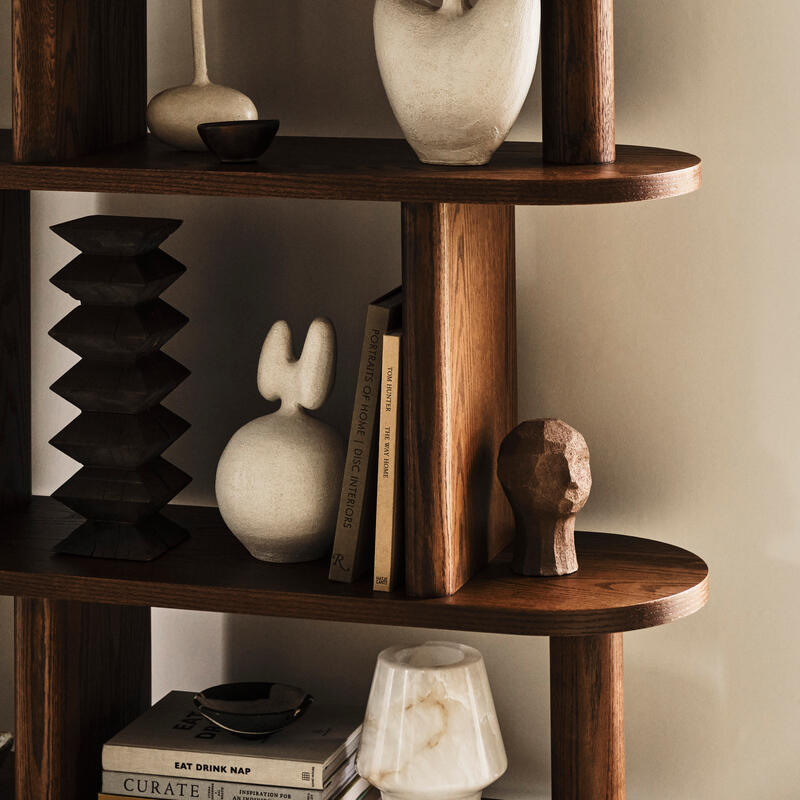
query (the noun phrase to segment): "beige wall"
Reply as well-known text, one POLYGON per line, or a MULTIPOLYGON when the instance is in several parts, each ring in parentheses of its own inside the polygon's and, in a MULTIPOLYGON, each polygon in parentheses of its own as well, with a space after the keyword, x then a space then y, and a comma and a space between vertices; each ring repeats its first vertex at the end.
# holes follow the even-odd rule
MULTIPOLYGON (((629 796, 643 798, 796 799, 800 787, 797 574, 800 569, 800 457, 797 254, 800 250, 797 149, 800 6, 791 0, 759 4, 739 0, 616 0, 618 140, 696 151, 705 158, 705 187, 696 196, 623 206, 517 210, 521 417, 560 415, 584 433, 592 451, 594 488, 580 522, 582 527, 659 538, 693 549, 711 562, 712 603, 689 621, 625 636, 629 796)), ((361 320, 366 302, 396 281, 400 270, 397 205, 36 194, 33 201, 34 479, 36 492, 50 493, 75 466, 45 443, 75 412, 46 388, 71 362, 71 356, 43 334, 71 304, 46 281, 71 256, 46 225, 95 210, 176 215, 187 220, 166 247, 190 269, 166 297, 194 322, 166 348, 194 372, 168 403, 194 425, 168 455, 196 478, 181 500, 211 504, 215 458, 233 429, 265 409, 254 385, 259 343, 272 320, 287 317, 299 336, 314 314, 327 313, 335 322, 342 347, 337 385, 323 416, 343 428, 347 422, 361 320)), ((547 650, 546 641, 159 611, 154 613, 155 693, 247 677, 295 680, 322 697, 329 693, 363 702, 375 653, 388 642, 446 636, 476 643, 486 657, 510 757, 510 769, 492 795, 506 797, 548 796, 547 650)), ((251 93, 264 116, 279 116, 286 134, 397 135, 373 61, 368 0, 206 0, 212 77, 251 93)), ((151 91, 188 79, 190 59, 186 3, 150 2, 151 91)), ((511 138, 540 137, 538 81, 511 138)), ((9 679, 0 676, 0 726, 10 724, 9 679)), ((7 604, 0 625, 4 650, 10 648, 7 604)))

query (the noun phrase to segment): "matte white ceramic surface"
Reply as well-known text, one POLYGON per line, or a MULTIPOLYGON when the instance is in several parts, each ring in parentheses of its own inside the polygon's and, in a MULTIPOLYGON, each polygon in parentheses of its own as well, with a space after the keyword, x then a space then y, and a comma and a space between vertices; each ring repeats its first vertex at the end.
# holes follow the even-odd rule
POLYGON ((258 113, 254 103, 244 94, 234 89, 212 83, 208 78, 203 16, 203 0, 191 0, 194 56, 194 78, 191 84, 168 89, 154 96, 147 107, 146 120, 152 134, 162 141, 179 149, 201 151, 207 149, 197 131, 197 125, 204 122, 213 122, 257 119, 258 113))
POLYGON ((479 651, 469 646, 448 642, 428 642, 414 647, 397 646, 382 651, 378 658, 366 712, 357 764, 358 772, 380 790, 385 800, 479 800, 482 790, 506 772, 507 760, 483 659, 479 651))
POLYGON ((336 345, 335 332, 329 320, 318 318, 310 326, 301 358, 294 360, 290 330, 286 322, 275 322, 266 338, 259 362, 258 387, 264 399, 281 401, 280 410, 250 422, 236 432, 224 450, 218 465, 216 479, 216 498, 225 523, 255 558, 273 562, 295 562, 313 560, 327 555, 332 545, 344 460, 344 444, 340 435, 330 426, 309 416, 304 409, 318 409, 328 396, 334 378, 336 345))
POLYGON ((476 165, 486 163, 508 134, 522 107, 534 75, 539 43, 540 0, 479 0, 473 8, 464 0, 444 0, 439 10, 420 0, 376 0, 374 15, 375 46, 381 76, 392 108, 405 136, 421 160, 428 163, 476 165))

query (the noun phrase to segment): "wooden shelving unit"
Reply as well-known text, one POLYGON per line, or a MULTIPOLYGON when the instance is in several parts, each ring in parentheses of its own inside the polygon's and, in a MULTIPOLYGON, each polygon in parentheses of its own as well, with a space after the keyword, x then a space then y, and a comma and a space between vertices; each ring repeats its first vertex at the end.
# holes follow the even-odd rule
POLYGON ((18 800, 89 800, 97 794, 100 744, 150 704, 150 608, 154 606, 550 637, 553 797, 557 800, 621 800, 625 795, 621 632, 664 624, 696 612, 708 598, 708 569, 699 557, 667 544, 611 534, 578 534, 579 573, 563 578, 525 579, 511 573, 506 550, 514 523, 493 470, 498 443, 517 421, 514 206, 627 202, 676 196, 700 187, 700 159, 686 153, 614 143, 612 0, 543 0, 542 37, 544 144, 507 142, 485 168, 422 166, 404 141, 280 137, 257 166, 223 167, 211 155, 177 153, 145 137, 145 0, 14 0, 14 129, 0 134, 0 590, 15 597, 17 717, 16 778, 8 765, 0 775, 0 794, 18 800), (276 567, 252 560, 223 525, 215 509, 173 507, 167 512, 192 531, 190 540, 149 565, 53 555, 51 547, 77 525, 74 515, 49 498, 30 498, 30 356, 29 191, 35 190, 394 201, 402 204, 405 355, 405 486, 409 593, 373 594, 366 583, 344 585, 327 582, 324 563, 276 567))

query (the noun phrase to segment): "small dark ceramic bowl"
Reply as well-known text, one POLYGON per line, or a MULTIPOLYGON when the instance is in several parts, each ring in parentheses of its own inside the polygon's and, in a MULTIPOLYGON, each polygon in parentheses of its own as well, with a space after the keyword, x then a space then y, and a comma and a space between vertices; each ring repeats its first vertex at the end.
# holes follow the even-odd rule
POLYGON ((225 684, 212 687, 194 696, 194 705, 201 715, 224 730, 245 737, 263 737, 282 729, 303 715, 314 699, 300 688, 284 684, 250 682, 225 684))
POLYGON ((245 120, 201 123, 197 127, 199 135, 208 148, 224 163, 245 163, 257 160, 269 147, 279 128, 279 120, 245 120))

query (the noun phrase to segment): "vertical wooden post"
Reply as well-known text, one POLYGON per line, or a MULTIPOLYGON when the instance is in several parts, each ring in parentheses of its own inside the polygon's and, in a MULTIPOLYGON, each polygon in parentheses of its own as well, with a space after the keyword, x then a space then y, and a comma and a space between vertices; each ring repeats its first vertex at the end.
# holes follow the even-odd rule
POLYGON ((15 161, 41 161, 65 159, 141 137, 145 134, 146 80, 146 0, 13 0, 13 153, 15 161))
POLYGON ((98 794, 101 767, 100 756, 102 743, 146 709, 150 702, 150 608, 87 604, 69 601, 15 598, 16 653, 16 800, 83 800, 98 794))
POLYGON ((551 637, 550 642, 552 800, 625 800, 624 712, 623 707, 623 642, 621 633, 601 635, 570 637, 551 637))
POLYGON ((553 163, 576 164, 609 163, 615 160, 613 0, 542 0, 541 40, 542 44, 542 92, 544 160, 553 163))
POLYGON ((404 310, 404 410, 405 438, 406 586, 411 596, 449 596, 511 540, 514 518, 495 473, 500 441, 517 422, 514 211, 513 205, 406 204, 402 205, 404 310))
POLYGON ((31 491, 30 362, 30 196, 28 191, 1 191, 0 196, 0 514, 23 504, 29 500, 31 491))

